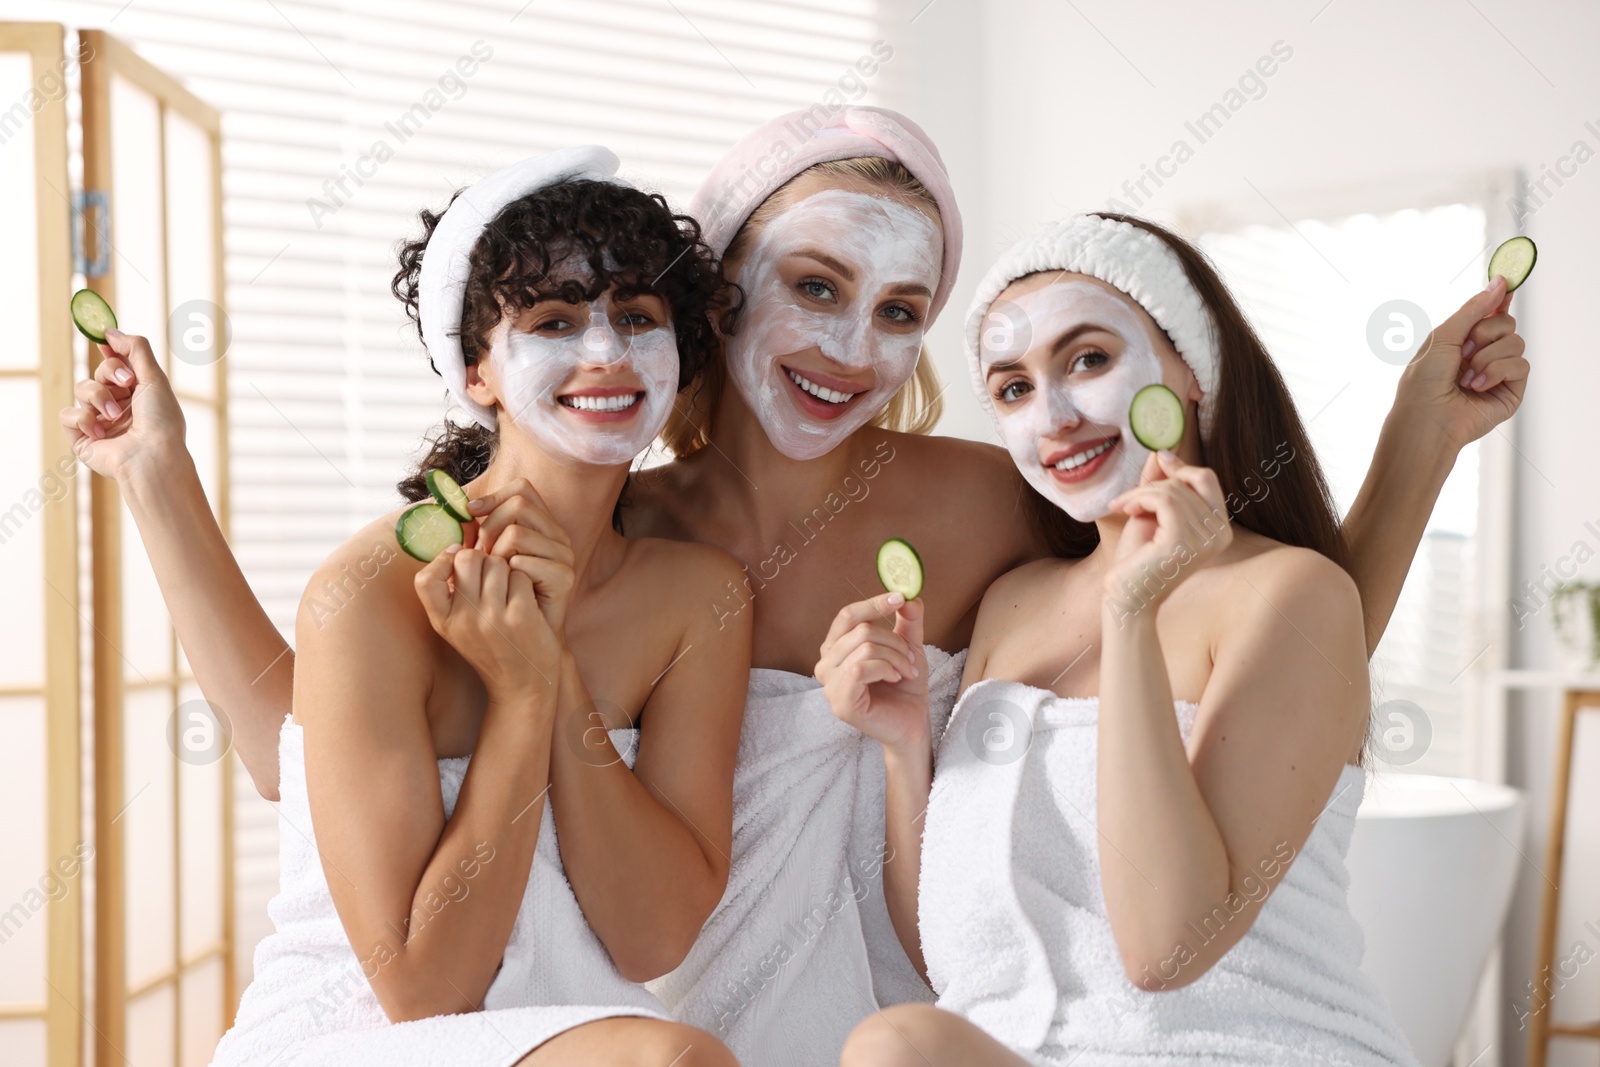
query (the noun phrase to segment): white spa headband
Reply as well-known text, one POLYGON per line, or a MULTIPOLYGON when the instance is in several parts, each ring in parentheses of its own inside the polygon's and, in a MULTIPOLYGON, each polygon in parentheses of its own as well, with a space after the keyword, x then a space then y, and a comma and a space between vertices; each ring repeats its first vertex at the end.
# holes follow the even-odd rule
POLYGON ((994 301, 1013 281, 1031 274, 1048 271, 1074 272, 1097 278, 1134 298, 1164 331, 1195 376, 1202 392, 1199 410, 1202 439, 1209 435, 1219 371, 1213 318, 1171 247, 1154 234, 1132 224, 1082 213, 1048 225, 1012 246, 990 269, 980 283, 967 317, 967 343, 969 370, 981 403, 992 417, 998 417, 986 384, 979 347, 983 324, 994 301))
POLYGON ((471 251, 487 225, 510 203, 542 188, 568 180, 597 180, 624 184, 614 176, 621 163, 616 155, 600 145, 574 146, 520 161, 480 179, 457 197, 438 222, 426 245, 418 280, 418 314, 423 340, 433 363, 454 398, 478 424, 493 430, 497 425, 495 411, 467 396, 465 356, 459 336, 471 251))

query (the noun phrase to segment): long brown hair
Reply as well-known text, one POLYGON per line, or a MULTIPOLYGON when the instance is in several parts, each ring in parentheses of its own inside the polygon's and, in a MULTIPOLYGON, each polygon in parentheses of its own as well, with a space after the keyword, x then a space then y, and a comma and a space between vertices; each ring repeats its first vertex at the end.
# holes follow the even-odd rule
MULTIPOLYGON (((1350 571, 1350 556, 1326 480, 1281 374, 1216 269, 1197 247, 1165 228, 1141 218, 1100 211, 1097 216, 1130 224, 1153 234, 1173 250, 1213 319, 1220 372, 1208 434, 1202 442, 1203 463, 1215 472, 1226 499, 1231 522, 1281 543, 1315 550, 1350 571)), ((1072 558, 1087 555, 1100 540, 1095 524, 1076 521, 1030 487, 1027 491, 1030 515, 1053 555, 1072 558)))

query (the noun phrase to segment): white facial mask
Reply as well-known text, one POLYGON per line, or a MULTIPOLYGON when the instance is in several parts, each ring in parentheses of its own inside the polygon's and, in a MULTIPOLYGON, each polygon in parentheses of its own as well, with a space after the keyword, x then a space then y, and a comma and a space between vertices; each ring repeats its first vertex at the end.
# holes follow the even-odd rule
POLYGON ((764 229, 735 277, 747 298, 738 332, 727 340, 726 356, 731 378, 776 448, 790 458, 804 460, 824 455, 873 418, 914 374, 923 338, 923 322, 908 332, 880 314, 887 286, 914 283, 936 291, 941 270, 943 231, 925 212, 885 197, 833 189, 805 198, 777 216, 764 229), (866 367, 872 370, 875 383, 835 418, 816 417, 802 408, 784 364, 825 374, 829 371, 813 349, 856 376, 866 367), (847 301, 842 290, 827 304, 818 304, 795 292, 779 273, 778 263, 803 248, 816 248, 855 271, 854 298, 847 301))
POLYGON ((609 292, 589 305, 573 305, 572 315, 581 325, 566 337, 551 338, 513 329, 504 321, 494 334, 489 357, 496 370, 502 395, 499 409, 539 443, 555 453, 584 464, 609 465, 626 464, 650 445, 667 421, 678 386, 679 362, 674 332, 668 324, 632 334, 614 329, 609 292), (637 383, 644 396, 635 402, 626 421, 592 422, 556 398, 564 391, 579 387, 574 377, 584 368, 605 369, 608 373, 587 375, 582 386, 637 383))
MULTIPOLYGON (((1161 381, 1161 364, 1141 317, 1117 296, 1089 282, 1073 278, 1028 292, 1014 301, 998 300, 985 320, 980 350, 985 370, 992 364, 1018 360, 1030 349, 1046 346, 1080 324, 1090 323, 1119 335, 1125 344, 1112 366, 1099 372, 1053 367, 1049 381, 1032 380, 1033 388, 1013 407, 996 398, 1000 434, 1016 465, 1030 485, 1078 521, 1091 522, 1106 516, 1113 498, 1137 485, 1149 452, 1131 433, 1128 413, 1134 394, 1142 387, 1161 381), (1062 484, 1042 462, 1079 428, 1093 425, 1121 435, 1101 469, 1085 482, 1062 484)), ((989 380, 997 387, 1007 379, 997 376, 989 380)), ((1077 434, 1080 440, 1091 436, 1086 428, 1077 434)))

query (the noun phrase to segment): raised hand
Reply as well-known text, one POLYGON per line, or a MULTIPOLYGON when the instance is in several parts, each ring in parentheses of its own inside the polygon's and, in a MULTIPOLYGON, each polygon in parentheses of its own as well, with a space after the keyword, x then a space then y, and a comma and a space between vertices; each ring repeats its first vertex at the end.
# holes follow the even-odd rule
POLYGON ((924 604, 919 600, 907 602, 900 593, 888 593, 846 606, 838 614, 821 648, 815 675, 821 683, 836 717, 896 752, 926 751, 930 743, 927 668, 923 637, 924 604))
POLYGON ((168 463, 185 450, 185 419, 168 379, 144 337, 113 330, 106 331, 106 343, 99 347, 105 356, 91 378, 78 382, 74 389, 77 404, 62 409, 58 418, 76 456, 98 474, 121 481, 136 465, 168 463))
POLYGON ((1521 404, 1530 371, 1523 338, 1516 332, 1516 321, 1508 312, 1511 301, 1504 278, 1497 276, 1486 289, 1466 301, 1459 310, 1432 331, 1416 358, 1406 367, 1397 388, 1395 409, 1404 411, 1406 418, 1437 427, 1446 446, 1456 451, 1511 417, 1521 404))
POLYGON ((1188 465, 1170 451, 1151 453, 1143 469, 1140 484, 1115 498, 1109 505, 1111 512, 1122 512, 1130 516, 1117 543, 1115 558, 1104 579, 1107 596, 1120 596, 1130 586, 1140 591, 1141 604, 1160 604, 1182 580, 1199 565, 1220 555, 1231 543, 1233 535, 1224 496, 1214 472, 1208 468, 1188 465))

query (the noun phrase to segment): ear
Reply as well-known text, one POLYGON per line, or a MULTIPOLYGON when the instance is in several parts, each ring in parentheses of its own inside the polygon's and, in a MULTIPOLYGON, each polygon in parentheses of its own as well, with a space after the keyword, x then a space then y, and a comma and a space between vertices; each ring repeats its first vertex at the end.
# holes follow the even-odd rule
POLYGON ((466 382, 466 393, 474 401, 488 408, 493 408, 499 403, 495 388, 484 376, 482 372, 484 361, 480 359, 465 368, 466 382))

